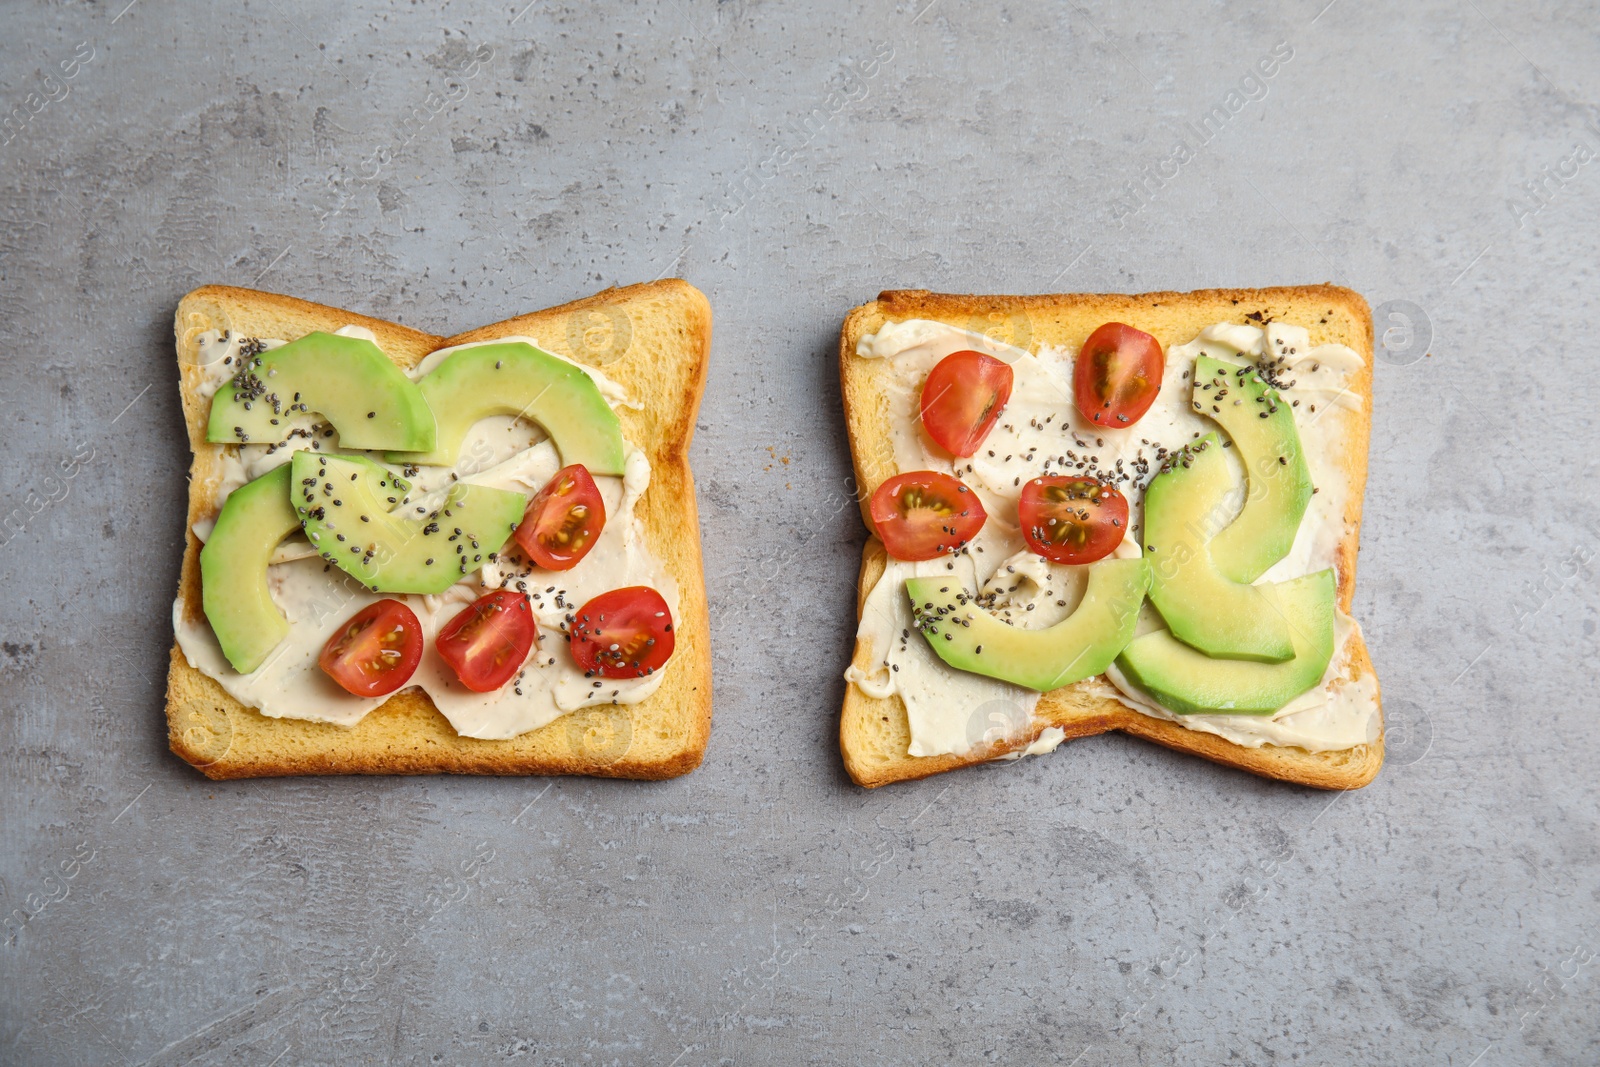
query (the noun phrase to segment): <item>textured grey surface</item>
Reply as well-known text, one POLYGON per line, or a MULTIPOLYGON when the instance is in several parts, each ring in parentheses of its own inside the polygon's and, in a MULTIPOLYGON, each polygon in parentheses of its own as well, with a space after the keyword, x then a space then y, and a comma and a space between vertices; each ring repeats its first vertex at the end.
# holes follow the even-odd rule
POLYGON ((1597 828, 1595 337, 1600 335, 1600 56, 1593 3, 1531 17, 1506 0, 1406 5, 1314 0, 1277 8, 871 2, 823 6, 750 3, 320 5, 298 0, 203 4, 9 4, 0 56, 0 100, 15 118, 0 150, 0 512, 20 516, 0 547, 0 903, 0 1061, 17 1064, 386 1062, 607 1064, 995 1062, 1024 1063, 1592 1064, 1600 1060, 1600 832, 1597 828), (1065 746, 1053 756, 866 793, 847 783, 833 742, 859 543, 832 356, 839 317, 884 286, 1015 293, 1259 285, 1327 279, 1415 309, 1380 367, 1357 616, 1367 624, 1391 719, 1391 760, 1374 786, 1348 795, 1309 794, 1112 735, 1065 746), (446 333, 669 272, 705 289, 718 314, 712 368, 694 451, 715 630, 716 724, 704 767, 665 785, 574 780, 342 779, 208 783, 166 752, 161 709, 186 470, 169 325, 176 300, 198 283, 256 284, 446 333), (1280 41, 1294 52, 1269 81, 1245 78, 1280 41), (1216 104, 1228 119, 1205 145, 1190 129, 1216 104))

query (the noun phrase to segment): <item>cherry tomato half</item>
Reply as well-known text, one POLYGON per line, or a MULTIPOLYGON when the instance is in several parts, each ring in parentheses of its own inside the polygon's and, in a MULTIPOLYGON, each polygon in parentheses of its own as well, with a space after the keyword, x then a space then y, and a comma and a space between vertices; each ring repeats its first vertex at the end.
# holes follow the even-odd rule
POLYGON ((406 604, 394 599, 384 599, 371 604, 353 616, 334 633, 323 647, 318 660, 320 668, 349 693, 362 697, 381 696, 395 691, 407 683, 420 662, 424 643, 421 627, 415 614, 406 604))
POLYGON ((985 524, 987 514, 976 494, 953 476, 933 471, 918 471, 898 475, 884 482, 872 496, 869 508, 874 527, 889 554, 895 558, 908 561, 923 561, 957 551, 973 538, 985 524))
POLYGON ((574 615, 569 640, 573 659, 588 677, 596 675, 609 678, 633 678, 646 676, 661 668, 671 656, 675 647, 675 634, 669 605, 654 588, 633 585, 603 593, 584 604, 574 615))
POLYGON ((574 464, 561 469, 531 500, 514 535, 517 541, 539 567, 548 570, 566 570, 575 566, 598 541, 606 520, 604 504, 599 489, 584 465, 574 464))
POLYGON ((1018 508, 1023 537, 1032 551, 1054 562, 1066 564, 1085 564, 1101 559, 1113 552, 1127 532, 1129 508, 1126 498, 1115 488, 1091 479, 1051 475, 1033 479, 1023 485, 1018 508))
POLYGON ((997 421, 1011 394, 1014 376, 1012 367, 993 357, 974 350, 955 352, 941 360, 930 373, 922 389, 920 400, 921 418, 929 436, 938 444, 956 456, 966 457, 974 455, 997 421))
POLYGON ((436 637, 436 647, 440 656, 455 672, 463 685, 476 692, 491 692, 500 688, 518 672, 538 640, 537 626, 527 595, 507 590, 496 590, 481 597, 445 624, 436 637))
POLYGON ((1096 329, 1085 342, 1075 362, 1074 379, 1076 407, 1086 420, 1106 428, 1125 428, 1134 424, 1148 411, 1160 390, 1164 369, 1164 355, 1160 344, 1153 336, 1121 323, 1109 322, 1096 329))

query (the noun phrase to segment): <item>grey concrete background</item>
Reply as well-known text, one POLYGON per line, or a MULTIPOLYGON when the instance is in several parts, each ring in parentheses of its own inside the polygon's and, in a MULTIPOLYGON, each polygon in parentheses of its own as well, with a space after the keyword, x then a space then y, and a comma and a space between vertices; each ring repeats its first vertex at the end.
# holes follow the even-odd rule
POLYGON ((112 2, 7 5, 0 53, 0 104, 13 115, 0 156, 0 512, 19 516, 0 547, 0 904, 0 1062, 22 1064, 629 1063, 1524 1064, 1600 1063, 1600 837, 1597 832, 1595 337, 1600 334, 1600 57, 1596 5, 1318 0, 1270 6, 877 2, 824 5, 739 2, 357 4, 112 2), (186 469, 169 324, 179 296, 207 281, 269 287, 445 333, 667 273, 704 288, 718 313, 712 371, 695 444, 715 641, 716 725, 703 769, 664 785, 577 780, 315 779, 209 784, 165 751, 161 706, 186 469), (1349 284, 1386 309, 1357 615, 1368 627, 1390 717, 1390 763, 1370 789, 1334 796, 1268 783, 1114 735, 1071 744, 1049 757, 867 793, 843 777, 833 739, 862 529, 852 508, 832 349, 840 316, 884 286, 1023 293, 1325 281, 1349 284), (1247 76, 1280 41, 1293 53, 1269 81, 1247 76), (1228 119, 1204 146, 1190 129, 1217 105, 1228 119))

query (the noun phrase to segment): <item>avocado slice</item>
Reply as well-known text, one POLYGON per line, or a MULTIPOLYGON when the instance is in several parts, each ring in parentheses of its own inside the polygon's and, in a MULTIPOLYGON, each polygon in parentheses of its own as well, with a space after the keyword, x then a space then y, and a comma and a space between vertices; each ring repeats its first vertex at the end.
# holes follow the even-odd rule
POLYGON ((577 366, 521 341, 467 347, 448 356, 417 383, 438 422, 437 445, 420 455, 389 456, 390 461, 447 466, 456 464, 462 443, 473 422, 494 415, 519 415, 541 425, 555 444, 564 466, 581 462, 594 475, 621 475, 624 471, 625 452, 619 420, 591 377, 577 366))
POLYGON ((1069 617, 1045 629, 1031 630, 1014 627, 977 606, 972 595, 940 578, 912 578, 905 583, 919 629, 935 652, 949 666, 1045 692, 1102 673, 1133 637, 1141 605, 1151 580, 1149 565, 1144 559, 1109 559, 1090 565, 1087 589, 1081 602, 1069 617))
POLYGON ((375 464, 352 457, 299 451, 292 458, 291 502, 307 535, 322 556, 377 592, 437 594, 480 567, 489 554, 500 550, 521 519, 528 500, 523 494, 463 483, 453 485, 442 507, 414 518, 390 513, 392 491, 386 493, 375 464))
POLYGON ((1193 409, 1219 423, 1231 439, 1246 472, 1247 494, 1240 515, 1211 541, 1211 555, 1223 577, 1248 585, 1289 553, 1313 492, 1311 476, 1301 445, 1291 406, 1253 367, 1242 367, 1202 355, 1194 364, 1193 409))
POLYGON ((1268 587, 1287 621, 1294 645, 1294 656, 1285 662, 1272 664, 1212 658, 1178 640, 1166 631, 1154 631, 1133 640, 1115 661, 1130 681, 1166 708, 1178 714, 1271 714, 1319 683, 1331 661, 1334 645, 1334 572, 1330 569, 1268 587))
MULTIPOLYGON (((301 518, 291 504, 291 464, 286 463, 234 490, 224 502, 213 529, 200 554, 203 608, 227 660, 240 673, 253 673, 289 631, 289 624, 273 603, 268 590, 267 569, 275 548, 286 538, 301 530, 301 518)), ((402 497, 411 484, 364 456, 344 457, 372 473, 381 489, 402 497)), ((386 504, 390 510, 399 502, 386 504)))
POLYGON ((214 396, 206 435, 209 442, 269 444, 283 442, 299 416, 320 414, 338 431, 340 445, 353 449, 432 450, 437 440, 434 417, 420 389, 371 340, 314 332, 278 348, 243 357, 240 371, 214 396))
POLYGON ((200 552, 203 609, 223 652, 233 668, 241 673, 252 673, 289 632, 289 624, 271 600, 267 580, 268 561, 277 544, 300 528, 300 519, 290 501, 290 466, 285 464, 234 490, 225 500, 211 534, 200 552))
POLYGON ((1262 588, 1229 580, 1215 563, 1209 546, 1238 490, 1216 435, 1211 433, 1169 457, 1147 489, 1144 500, 1144 551, 1152 566, 1150 597, 1175 637, 1211 656, 1272 662, 1288 661, 1295 653, 1287 623, 1262 588))

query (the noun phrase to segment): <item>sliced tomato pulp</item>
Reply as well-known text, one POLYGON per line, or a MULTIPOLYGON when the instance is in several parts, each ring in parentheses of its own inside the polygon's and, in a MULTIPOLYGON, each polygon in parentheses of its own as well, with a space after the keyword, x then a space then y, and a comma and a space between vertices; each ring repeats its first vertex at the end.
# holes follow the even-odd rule
POLYGON ((877 533, 889 554, 895 558, 908 561, 923 561, 957 551, 973 538, 983 526, 988 515, 976 494, 953 476, 933 471, 917 471, 899 475, 884 482, 872 496, 869 510, 877 533))
POLYGON ((519 671, 538 639, 537 623, 532 613, 528 597, 524 594, 507 590, 496 590, 480 598, 445 624, 436 637, 436 647, 440 656, 455 672, 463 685, 476 692, 491 692, 500 688, 519 671))
POLYGON ((938 444, 956 456, 966 457, 974 455, 997 421, 1011 394, 1014 375, 1011 366, 993 357, 974 350, 955 352, 941 360, 930 373, 922 389, 920 400, 921 417, 928 435, 938 444))
POLYGON ((1110 322, 1096 329, 1085 342, 1075 362, 1074 379, 1076 407, 1086 420, 1106 428, 1124 428, 1133 425, 1149 410, 1160 390, 1164 369, 1164 358, 1161 345, 1153 336, 1121 323, 1110 322))
POLYGON ((669 605, 655 589, 643 585, 608 591, 588 601, 573 616, 569 639, 573 659, 586 675, 613 678, 633 678, 646 676, 663 667, 675 649, 675 634, 669 605))
POLYGON ((516 540, 539 567, 549 570, 564 570, 572 568, 592 549, 599 538, 606 520, 604 504, 599 489, 583 464, 574 464, 561 469, 531 500, 515 533, 516 540))
POLYGON ((395 599, 382 599, 368 606, 353 616, 332 635, 319 654, 319 666, 336 682, 355 696, 372 697, 388 694, 405 685, 420 662, 424 641, 420 624, 414 612, 405 604, 395 599))
POLYGON ((1018 513, 1024 539, 1032 551, 1052 561, 1067 564, 1088 564, 1109 555, 1123 539, 1127 529, 1129 506, 1125 497, 1115 488, 1091 479, 1054 475, 1035 478, 1024 484, 1019 501, 1018 513))

